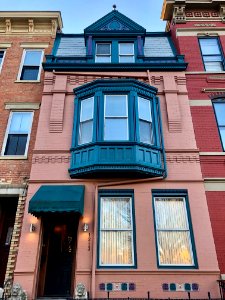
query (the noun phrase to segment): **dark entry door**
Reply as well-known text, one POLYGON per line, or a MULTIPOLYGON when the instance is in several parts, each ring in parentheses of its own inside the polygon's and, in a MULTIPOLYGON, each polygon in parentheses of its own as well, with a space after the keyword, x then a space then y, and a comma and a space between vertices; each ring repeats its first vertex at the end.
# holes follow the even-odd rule
POLYGON ((71 216, 64 216, 55 216, 44 220, 44 228, 43 247, 45 248, 42 252, 42 270, 45 269, 45 273, 44 296, 71 296, 72 290, 71 285, 73 281, 73 273, 75 260, 76 240, 78 221, 79 216, 75 215, 71 216), (45 265, 43 269, 43 261, 45 265))

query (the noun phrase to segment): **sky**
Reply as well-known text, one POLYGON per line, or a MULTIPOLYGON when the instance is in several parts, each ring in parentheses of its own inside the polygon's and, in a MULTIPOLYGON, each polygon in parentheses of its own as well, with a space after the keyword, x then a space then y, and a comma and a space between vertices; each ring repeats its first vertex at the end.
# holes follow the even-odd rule
POLYGON ((0 0, 0 10, 5 11, 12 10, 10 11, 26 10, 30 11, 34 10, 61 11, 63 22, 63 33, 83 33, 83 29, 99 19, 112 10, 112 5, 116 3, 117 10, 133 20, 143 27, 148 31, 165 31, 166 23, 160 20, 161 11, 163 0, 0 0))

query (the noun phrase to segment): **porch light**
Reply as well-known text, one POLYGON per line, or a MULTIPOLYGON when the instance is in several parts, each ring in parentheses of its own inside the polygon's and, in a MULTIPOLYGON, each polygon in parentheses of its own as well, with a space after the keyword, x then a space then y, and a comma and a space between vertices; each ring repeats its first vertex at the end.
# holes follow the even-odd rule
POLYGON ((35 232, 36 229, 34 224, 31 223, 29 229, 30 234, 31 233, 35 232))
POLYGON ((84 223, 83 227, 83 231, 86 232, 88 231, 89 227, 90 226, 86 223, 84 223))

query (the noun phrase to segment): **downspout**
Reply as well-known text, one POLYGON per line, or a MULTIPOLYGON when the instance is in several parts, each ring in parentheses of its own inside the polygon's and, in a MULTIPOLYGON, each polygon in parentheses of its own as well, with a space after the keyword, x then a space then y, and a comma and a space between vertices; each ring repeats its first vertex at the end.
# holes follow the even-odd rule
POLYGON ((96 184, 95 187, 94 211, 94 224, 92 252, 92 261, 91 282, 91 298, 94 299, 95 297, 95 283, 96 273, 97 253, 97 242, 96 244, 97 238, 97 229, 98 223, 97 225, 98 213, 98 192, 99 188, 104 187, 109 187, 123 185, 131 184, 135 184, 147 182, 156 181, 164 179, 163 175, 162 177, 152 178, 139 179, 133 180, 129 180, 117 181, 110 183, 104 183, 96 184))

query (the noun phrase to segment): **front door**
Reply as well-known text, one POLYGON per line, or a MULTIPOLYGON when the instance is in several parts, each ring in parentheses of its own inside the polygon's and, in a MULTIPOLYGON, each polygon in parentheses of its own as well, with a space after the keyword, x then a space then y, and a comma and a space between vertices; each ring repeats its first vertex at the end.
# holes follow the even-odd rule
POLYGON ((39 296, 72 296, 73 290, 72 286, 74 270, 76 246, 77 228, 78 226, 79 216, 74 214, 65 216, 61 215, 49 216, 43 220, 43 241, 41 262, 39 284, 39 296))

